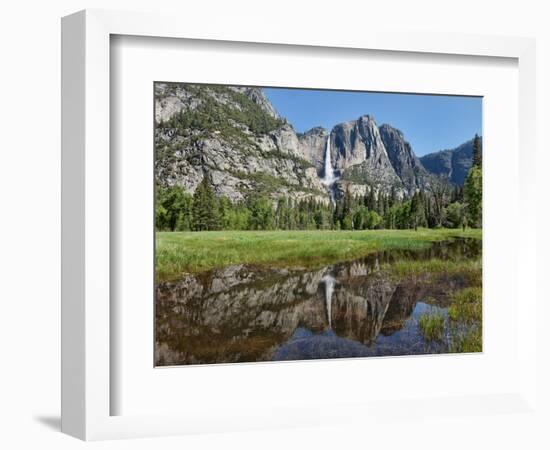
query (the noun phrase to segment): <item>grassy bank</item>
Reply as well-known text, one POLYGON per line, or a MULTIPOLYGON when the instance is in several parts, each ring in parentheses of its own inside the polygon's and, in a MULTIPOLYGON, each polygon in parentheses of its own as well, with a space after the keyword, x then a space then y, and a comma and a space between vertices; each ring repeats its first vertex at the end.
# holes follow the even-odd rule
POLYGON ((452 300, 452 304, 449 309, 449 317, 458 330, 453 333, 453 337, 450 348, 452 352, 482 352, 482 292, 481 283, 477 286, 465 289, 454 293, 452 300), (461 328, 467 330, 464 332, 460 332, 461 328))
POLYGON ((481 258, 473 258, 475 259, 452 260, 431 259, 427 260, 413 261, 409 260, 397 261, 391 264, 382 266, 382 268, 390 272, 391 275, 398 279, 407 278, 414 280, 432 281, 436 281, 441 274, 460 276, 467 280, 469 284, 474 286, 481 285, 482 269, 482 263, 481 258))
POLYGON ((442 229, 438 230, 421 229, 417 231, 409 230, 335 231, 231 231, 207 232, 156 232, 156 249, 157 279, 170 279, 184 273, 195 273, 234 264, 244 263, 280 267, 314 267, 339 261, 359 258, 369 253, 386 249, 421 249, 435 242, 457 237, 481 238, 481 230, 477 229, 460 230, 442 229))
POLYGON ((449 340, 448 344, 450 353, 470 353, 482 351, 482 295, 481 278, 475 286, 462 289, 455 292, 450 296, 451 304, 448 309, 448 319, 437 313, 428 312, 421 316, 418 323, 421 332, 427 341, 436 340, 441 340, 445 333, 445 328, 448 329, 449 340))

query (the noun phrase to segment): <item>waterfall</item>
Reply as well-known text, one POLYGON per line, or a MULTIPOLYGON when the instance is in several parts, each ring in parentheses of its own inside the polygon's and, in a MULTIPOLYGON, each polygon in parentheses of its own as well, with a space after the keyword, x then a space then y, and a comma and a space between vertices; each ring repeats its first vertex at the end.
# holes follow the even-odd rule
POLYGON ((334 291, 335 279, 333 276, 326 274, 322 279, 325 286, 325 300, 328 319, 329 328, 332 328, 332 296, 334 291))
POLYGON ((329 135, 327 141, 325 153, 324 170, 324 176, 322 181, 325 185, 329 186, 333 184, 336 180, 334 174, 334 172, 331 161, 330 135, 329 135))
POLYGON ((335 203, 335 190, 334 188, 335 182, 339 179, 335 176, 331 161, 330 133, 327 140, 325 152, 324 169, 324 177, 320 180, 327 188, 329 195, 330 195, 330 199, 333 204, 335 203))

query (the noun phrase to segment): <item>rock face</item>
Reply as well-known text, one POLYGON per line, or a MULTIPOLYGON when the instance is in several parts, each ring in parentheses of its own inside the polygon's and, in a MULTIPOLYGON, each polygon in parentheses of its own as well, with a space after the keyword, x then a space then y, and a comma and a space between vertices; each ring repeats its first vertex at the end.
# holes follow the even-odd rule
POLYGON ((455 149, 440 152, 418 159, 400 131, 386 124, 378 126, 372 116, 364 115, 355 120, 337 124, 329 131, 321 127, 316 127, 302 134, 297 134, 290 123, 280 116, 259 88, 165 83, 155 83, 155 174, 157 183, 161 186, 179 185, 191 194, 206 175, 217 194, 225 196, 234 202, 241 201, 251 192, 264 194, 273 199, 284 197, 296 200, 311 198, 327 203, 331 199, 321 179, 324 175, 325 152, 330 138, 331 160, 335 175, 340 178, 335 189, 341 195, 348 190, 355 195, 363 195, 371 190, 388 192, 393 188, 398 196, 409 196, 419 189, 426 189, 435 175, 444 175, 451 182, 462 183, 471 163, 472 140, 455 149))
POLYGON ((319 177, 324 176, 324 166, 326 146, 329 134, 325 128, 321 127, 315 127, 303 134, 299 135, 299 139, 303 156, 308 161, 315 167, 319 177))
POLYGON ((331 132, 331 146, 333 160, 338 171, 351 181, 363 184, 378 186, 385 188, 393 186, 401 186, 401 181, 393 168, 376 123, 370 115, 360 116, 357 120, 336 125, 331 132))
POLYGON ((444 150, 426 155, 420 158, 421 163, 427 170, 433 174, 446 178, 452 183, 462 185, 472 164, 473 139, 462 144, 454 149, 444 150))
POLYGON ((229 88, 246 96, 259 106, 261 109, 274 118, 280 119, 280 117, 276 110, 263 93, 260 88, 246 87, 241 87, 231 86, 229 88))
POLYGON ((193 193, 203 177, 207 176, 217 194, 225 196, 234 202, 242 200, 249 192, 264 193, 272 198, 285 197, 298 199, 314 197, 320 201, 329 202, 328 196, 313 164, 303 157, 303 147, 291 125, 280 117, 259 88, 248 88, 217 86, 157 83, 155 87, 156 95, 155 173, 157 183, 162 186, 180 185, 188 192, 193 193))
POLYGON ((387 124, 382 124, 379 129, 381 138, 387 152, 393 168, 403 184, 408 193, 412 193, 417 189, 424 189, 430 184, 430 175, 423 166, 419 159, 415 155, 410 144, 405 140, 402 132, 387 124))

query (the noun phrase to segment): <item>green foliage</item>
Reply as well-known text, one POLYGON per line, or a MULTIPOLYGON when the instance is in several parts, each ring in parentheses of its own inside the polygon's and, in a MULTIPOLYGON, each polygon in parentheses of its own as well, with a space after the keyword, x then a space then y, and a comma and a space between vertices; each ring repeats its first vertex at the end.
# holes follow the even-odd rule
POLYGON ((430 228, 437 228, 442 227, 445 221, 445 208, 448 204, 450 199, 450 188, 447 182, 443 179, 436 179, 432 179, 428 188, 430 200, 426 203, 427 221, 430 228))
POLYGON ((157 188, 156 193, 156 203, 155 220, 156 228, 160 230, 181 231, 191 230, 192 210, 192 196, 184 192, 182 188, 178 186, 175 186, 163 189, 157 188))
POLYGON ((296 201, 280 198, 276 201, 272 200, 260 189, 253 192, 249 192, 245 200, 238 202, 232 202, 225 196, 216 197, 206 176, 196 189, 193 196, 184 193, 182 188, 178 186, 168 187, 157 187, 156 216, 156 229, 160 231, 186 231, 231 230, 270 230, 274 229, 291 230, 295 229, 299 230, 334 229, 332 205, 317 201, 312 198, 296 201))
POLYGON ((468 221, 471 226, 476 227, 481 227, 482 223, 482 155, 481 140, 477 134, 474 139, 472 161, 472 165, 465 180, 464 187, 464 197, 467 207, 468 221))
POLYGON ((412 228, 417 230, 419 226, 422 226, 426 224, 424 197, 421 192, 415 192, 411 199, 410 206, 409 214, 409 218, 412 228))
POLYGON ((422 333, 426 340, 431 341, 437 340, 438 341, 442 340, 445 326, 445 317, 441 314, 436 312, 434 313, 426 313, 421 316, 418 322, 419 327, 422 333))
POLYGON ((449 204, 445 209, 446 226, 452 228, 457 228, 465 225, 466 219, 466 209, 464 204, 458 202, 454 202, 449 204))
POLYGON ((472 164, 475 168, 476 167, 482 168, 482 151, 481 140, 480 138, 476 133, 473 144, 472 164))
POLYGON ((203 231, 216 230, 220 228, 219 205, 207 176, 206 175, 196 189, 193 196, 192 213, 192 229, 195 231, 203 231))
POLYGON ((405 201, 405 202, 394 204, 389 210, 386 216, 386 221, 388 224, 388 228, 393 229, 407 229, 412 228, 411 211, 411 201, 405 201))
POLYGON ((467 206, 456 201, 444 207, 440 216, 444 219, 441 225, 431 217, 433 202, 428 194, 419 191, 407 200, 399 200, 392 195, 378 194, 372 189, 364 196, 353 196, 349 190, 333 204, 316 200, 313 195, 322 197, 323 193, 290 184, 284 180, 264 172, 244 173, 234 171, 233 175, 251 183, 253 187, 243 190, 246 200, 232 203, 228 198, 215 196, 206 176, 195 193, 194 200, 179 187, 157 187, 156 220, 157 230, 242 230, 246 229, 259 230, 279 229, 284 230, 340 229, 345 230, 403 229, 416 229, 428 227, 441 228, 441 226, 455 228, 465 225, 469 216, 467 206), (310 196, 300 200, 273 198, 273 193, 284 191, 299 192, 310 196))
POLYGON ((352 230, 353 228, 353 223, 351 218, 349 214, 343 217, 340 222, 342 231, 343 230, 352 230))
POLYGON ((368 211, 366 215, 363 223, 364 227, 363 229, 369 229, 371 230, 378 229, 382 223, 382 217, 375 211, 368 211))
POLYGON ((248 229, 255 230, 270 230, 274 228, 274 212, 271 203, 266 197, 254 196, 248 201, 248 208, 250 212, 248 224, 248 229))
POLYGON ((482 221, 482 168, 474 165, 470 170, 465 181, 464 190, 464 195, 466 200, 469 225, 473 227, 481 227, 482 221))

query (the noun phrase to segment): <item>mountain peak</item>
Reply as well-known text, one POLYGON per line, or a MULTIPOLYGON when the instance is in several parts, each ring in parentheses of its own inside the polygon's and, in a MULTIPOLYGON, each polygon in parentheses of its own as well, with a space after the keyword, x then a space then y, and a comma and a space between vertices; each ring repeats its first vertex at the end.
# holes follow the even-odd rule
POLYGON ((358 119, 358 121, 363 121, 376 123, 376 121, 374 117, 372 115, 368 114, 362 114, 358 119))
POLYGON ((326 135, 329 133, 327 129, 321 126, 316 126, 312 128, 303 133, 303 135, 308 135, 306 136, 315 135, 326 135))
POLYGON ((379 126, 380 131, 383 131, 387 133, 388 134, 396 134, 402 138, 404 137, 404 135, 402 131, 386 123, 383 124, 379 126))
POLYGON ((440 150, 423 156, 419 159, 427 170, 435 175, 446 178, 452 183, 460 185, 463 184, 472 163, 473 144, 474 140, 473 138, 452 149, 440 150))
POLYGON ((241 93, 245 95, 251 100, 259 106, 272 117, 277 119, 281 119, 281 117, 278 113, 274 107, 265 95, 262 89, 257 87, 246 87, 232 86, 231 89, 237 92, 241 93))

